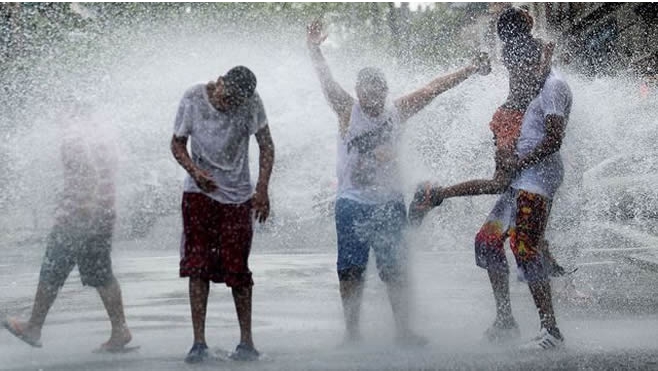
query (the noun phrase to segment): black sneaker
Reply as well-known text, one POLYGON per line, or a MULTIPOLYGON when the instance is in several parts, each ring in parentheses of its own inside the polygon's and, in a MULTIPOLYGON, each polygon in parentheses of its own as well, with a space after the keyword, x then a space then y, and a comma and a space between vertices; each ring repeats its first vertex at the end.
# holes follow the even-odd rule
POLYGON ((252 346, 241 343, 236 347, 236 350, 228 356, 229 358, 235 361, 254 361, 258 360, 260 355, 258 351, 252 346))
POLYGON ((203 343, 195 343, 188 353, 185 359, 185 362, 190 364, 195 363, 199 363, 205 361, 209 357, 207 344, 203 343))
POLYGON ((438 192, 441 187, 433 186, 430 182, 425 182, 418 185, 414 194, 414 196, 409 206, 408 215, 409 223, 414 226, 419 226, 428 212, 433 208, 439 206, 443 200, 439 198, 438 192))

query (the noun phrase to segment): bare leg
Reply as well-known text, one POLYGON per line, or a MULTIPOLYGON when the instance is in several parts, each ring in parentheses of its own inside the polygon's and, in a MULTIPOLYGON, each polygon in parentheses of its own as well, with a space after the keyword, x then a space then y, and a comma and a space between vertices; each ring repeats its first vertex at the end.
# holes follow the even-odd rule
POLYGON ((509 287, 509 275, 507 272, 491 270, 487 270, 490 281, 492 286, 494 298, 496 303, 496 322, 503 327, 511 327, 517 325, 512 314, 509 287))
POLYGON ((386 282, 387 290, 393 313, 396 325, 396 329, 399 335, 403 337, 410 332, 410 314, 408 288, 406 284, 399 281, 386 282))
POLYGON ((552 301, 551 290, 549 281, 541 281, 528 284, 540 317, 541 326, 554 336, 562 338, 559 330, 557 327, 552 301))
POLYGON ((346 337, 348 341, 356 341, 360 339, 359 325, 362 297, 364 286, 364 280, 362 276, 358 278, 341 280, 339 281, 341 297, 342 301, 346 327, 346 337))
POLYGON ((252 286, 246 287, 239 287, 232 288, 232 292, 236 309, 236 311, 240 328, 240 343, 254 348, 254 345, 252 335, 252 286))
POLYGON ((32 311, 30 318, 27 323, 19 323, 24 330, 24 335, 34 340, 39 340, 41 337, 41 333, 46 317, 58 294, 59 288, 51 286, 39 280, 32 311))
POLYGON ((206 314, 209 291, 209 281, 201 278, 191 278, 189 280, 189 293, 194 335, 194 343, 206 343, 205 334, 205 328, 206 314))
POLYGON ((408 282, 405 277, 404 279, 394 280, 387 282, 387 289, 396 325, 397 336, 397 340, 400 345, 409 346, 423 346, 429 343, 427 339, 414 333, 411 328, 410 292, 408 282))
POLYGON ((112 328, 110 339, 102 346, 109 348, 121 348, 131 341, 132 337, 126 323, 122 299, 122 295, 120 287, 115 277, 106 285, 97 289, 109 317, 112 328))

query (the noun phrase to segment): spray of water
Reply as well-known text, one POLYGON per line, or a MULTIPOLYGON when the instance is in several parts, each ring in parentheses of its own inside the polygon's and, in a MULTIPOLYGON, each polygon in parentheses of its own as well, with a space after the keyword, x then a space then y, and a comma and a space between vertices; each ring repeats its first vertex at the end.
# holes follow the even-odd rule
MULTIPOLYGON (((330 208, 316 207, 332 197, 335 169, 337 121, 325 101, 304 45, 304 26, 302 21, 275 33, 260 29, 241 34, 229 29, 183 29, 169 25, 151 24, 137 31, 114 29, 102 41, 114 51, 110 55, 105 49, 81 59, 57 60, 56 73, 44 62, 32 71, 45 90, 28 96, 22 117, 30 123, 15 130, 5 142, 12 176, 8 180, 11 197, 4 201, 2 244, 13 250, 47 235, 57 190, 62 184, 59 166, 57 112, 65 108, 62 97, 76 94, 92 102, 99 131, 114 132, 120 155, 117 240, 138 241, 141 248, 177 251, 180 234, 179 202, 184 173, 168 152, 175 112, 183 91, 193 84, 214 79, 234 65, 248 65, 258 77, 258 90, 264 102, 278 154, 271 186, 273 220, 258 230, 254 247, 257 252, 280 251, 333 252, 336 240, 330 208)), ((630 77, 587 79, 565 71, 574 94, 574 104, 562 152, 566 167, 565 182, 555 201, 549 234, 556 243, 556 257, 581 258, 582 239, 599 235, 598 248, 610 243, 599 233, 610 220, 608 211, 621 201, 607 196, 615 187, 599 188, 609 172, 596 170, 612 157, 655 152, 657 93, 641 100, 636 83, 630 77)), ((443 95, 407 124, 403 155, 405 187, 411 192, 417 181, 433 179, 445 184, 493 175, 493 142, 487 125, 491 116, 507 95, 506 74, 500 65, 487 77, 476 76, 443 95)), ((475 198, 452 199, 430 214, 424 226, 409 239, 412 251, 470 251, 474 234, 496 198, 483 196, 475 198)), ((457 66, 400 65, 382 50, 365 50, 329 42, 324 50, 337 80, 352 93, 357 70, 366 65, 380 66, 387 74, 393 97, 419 87, 437 75, 449 72, 457 66)), ((20 259, 40 258, 41 247, 15 253, 20 259)), ((383 292, 377 309, 371 309, 373 316, 387 316, 383 292)), ((442 327, 447 334, 462 335, 464 328, 442 327)), ((437 302, 426 296, 419 304, 432 308, 437 302)), ((255 151, 252 147, 252 171, 257 171, 255 151)), ((432 316, 436 309, 421 309, 425 316, 432 316)), ((450 351, 458 351, 460 344, 449 346, 450 351)), ((452 283, 434 282, 439 288, 452 283)), ((329 273, 322 276, 334 281, 335 277, 329 273)), ((648 167, 639 175, 652 173, 648 167)), ((479 295, 487 295, 486 286, 479 295)))

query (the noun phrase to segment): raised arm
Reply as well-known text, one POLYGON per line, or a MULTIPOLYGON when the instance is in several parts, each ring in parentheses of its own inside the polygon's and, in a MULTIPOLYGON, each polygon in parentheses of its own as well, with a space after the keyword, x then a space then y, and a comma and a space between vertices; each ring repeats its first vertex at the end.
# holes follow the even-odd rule
POLYGON ((490 71, 489 59, 485 52, 474 59, 472 63, 467 66, 462 68, 457 71, 447 75, 438 77, 425 86, 411 93, 396 99, 395 104, 399 111, 403 122, 404 121, 416 114, 430 103, 435 98, 442 93, 458 85, 476 72, 486 76, 490 71))
POLYGON ((334 79, 327 63, 320 49, 320 45, 328 36, 323 33, 322 24, 318 19, 307 26, 307 45, 309 49, 314 67, 319 77, 324 94, 331 107, 338 116, 341 124, 341 133, 345 130, 349 121, 349 116, 355 99, 349 95, 334 79))

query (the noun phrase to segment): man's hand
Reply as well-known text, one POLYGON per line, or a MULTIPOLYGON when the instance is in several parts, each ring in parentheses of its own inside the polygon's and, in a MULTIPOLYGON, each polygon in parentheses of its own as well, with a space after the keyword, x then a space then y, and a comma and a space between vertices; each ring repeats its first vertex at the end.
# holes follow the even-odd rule
POLYGON ((315 19, 311 24, 307 25, 307 42, 309 46, 318 46, 325 41, 328 36, 326 33, 324 33, 322 22, 318 19, 315 19))
POLYGON ((488 75, 491 71, 490 59, 489 58, 488 53, 482 51, 479 55, 474 58, 472 62, 473 66, 477 69, 477 72, 481 75, 488 75))
POLYGON ((269 199, 268 192, 266 187, 257 187, 256 192, 252 199, 252 207, 255 212, 255 216, 257 220, 261 223, 265 222, 269 216, 270 208, 270 204, 269 199))
POLYGON ((198 169, 192 173, 192 177, 199 188, 203 191, 207 193, 212 193, 218 189, 217 185, 213 179, 210 173, 204 170, 198 169))

